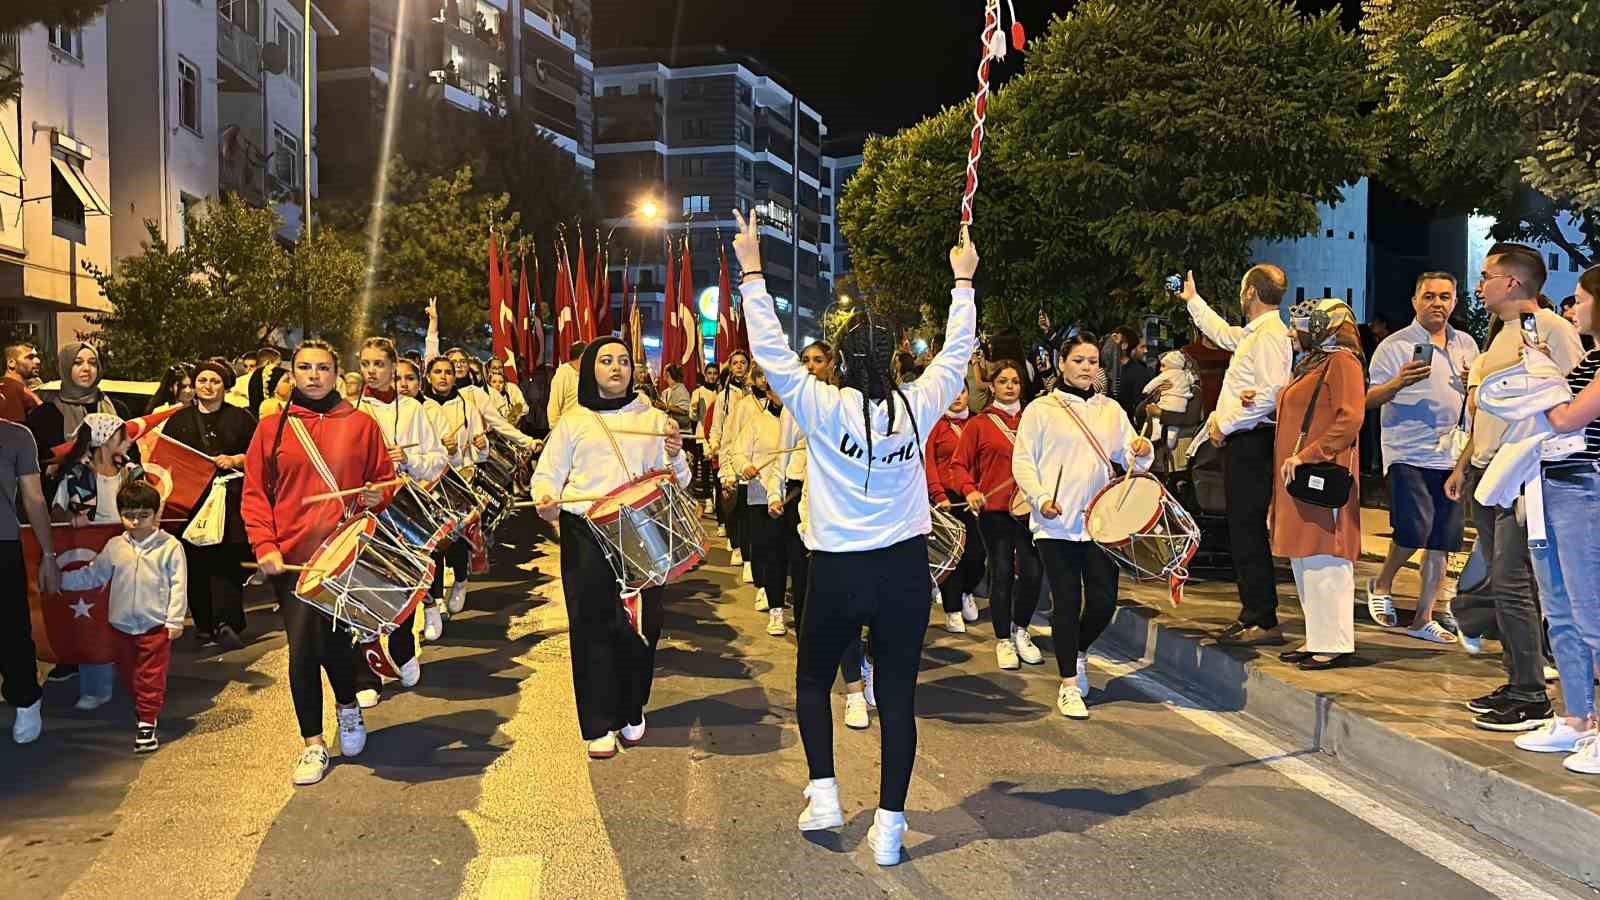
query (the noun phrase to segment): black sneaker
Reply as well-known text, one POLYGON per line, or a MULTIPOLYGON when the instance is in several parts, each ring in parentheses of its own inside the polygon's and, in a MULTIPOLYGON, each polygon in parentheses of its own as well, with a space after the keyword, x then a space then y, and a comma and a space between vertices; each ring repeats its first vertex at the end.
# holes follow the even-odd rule
POLYGON ((1477 714, 1482 714, 1497 710, 1510 703, 1514 702, 1505 696, 1510 689, 1510 685, 1506 684, 1497 688, 1489 694, 1468 701, 1464 704, 1468 710, 1477 714))
POLYGON ((136 753, 146 753, 155 751, 158 747, 155 725, 141 722, 137 727, 134 748, 136 753))
POLYGON ((1522 732, 1535 730, 1550 720, 1553 714, 1552 705, 1547 699, 1540 701, 1513 701, 1499 709, 1484 713, 1473 720, 1473 724, 1480 729, 1499 732, 1522 732))
POLYGON ((215 632, 215 642, 226 651, 231 651, 241 649, 245 643, 230 625, 220 625, 215 632))
POLYGON ((64 682, 76 677, 79 674, 77 665, 56 665, 46 676, 46 682, 64 682))

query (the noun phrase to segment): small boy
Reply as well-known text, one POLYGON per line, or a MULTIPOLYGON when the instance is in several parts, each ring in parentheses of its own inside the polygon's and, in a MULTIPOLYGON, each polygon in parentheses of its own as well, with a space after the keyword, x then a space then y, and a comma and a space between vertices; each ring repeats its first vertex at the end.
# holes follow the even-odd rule
POLYGON ((109 540, 90 565, 61 574, 63 590, 84 591, 110 583, 109 620, 116 632, 116 667, 126 689, 133 695, 137 717, 135 752, 143 753, 157 750, 156 723, 164 703, 172 641, 181 635, 187 611, 187 566, 180 541, 157 527, 161 497, 146 480, 128 480, 117 493, 118 511, 126 532, 109 540))

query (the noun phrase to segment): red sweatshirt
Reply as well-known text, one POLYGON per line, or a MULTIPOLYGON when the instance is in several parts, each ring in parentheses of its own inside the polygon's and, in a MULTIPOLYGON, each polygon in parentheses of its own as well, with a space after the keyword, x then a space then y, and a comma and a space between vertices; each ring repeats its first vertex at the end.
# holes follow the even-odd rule
POLYGON ((970 423, 971 419, 955 419, 945 415, 936 423, 927 440, 924 457, 927 487, 930 502, 936 505, 947 498, 946 490, 956 490, 950 463, 961 437, 964 428, 970 423))
POLYGON ((983 511, 1008 512, 1014 487, 1012 467, 1013 442, 989 416, 998 418, 1014 431, 1020 423, 1021 413, 1014 416, 992 405, 982 413, 973 416, 969 419, 950 463, 950 483, 963 497, 975 490, 987 495, 983 511))
POLYGON ((290 428, 285 426, 277 453, 276 503, 268 500, 265 482, 267 461, 276 440, 280 416, 288 414, 301 421, 341 490, 394 478, 395 471, 378 424, 371 416, 360 414, 348 403, 342 401, 326 415, 293 405, 285 412, 262 418, 247 451, 241 511, 252 548, 257 559, 277 549, 289 565, 306 563, 324 539, 346 518, 346 502, 354 497, 303 505, 302 498, 331 490, 290 428))

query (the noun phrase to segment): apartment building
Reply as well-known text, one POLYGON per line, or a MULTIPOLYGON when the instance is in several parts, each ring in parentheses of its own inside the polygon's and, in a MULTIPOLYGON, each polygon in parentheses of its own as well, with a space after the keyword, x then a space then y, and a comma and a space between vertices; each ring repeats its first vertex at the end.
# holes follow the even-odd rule
POLYGON ((862 165, 861 140, 830 143, 822 160, 823 173, 821 178, 824 195, 822 215, 822 237, 826 256, 831 262, 831 270, 828 282, 831 288, 852 272, 852 267, 848 245, 838 226, 837 208, 844 195, 848 183, 862 165))
POLYGON ((596 190, 606 215, 605 226, 617 228, 611 265, 627 250, 632 281, 640 287, 641 315, 659 328, 665 268, 660 234, 689 235, 696 297, 717 283, 718 246, 729 245, 734 230, 731 208, 754 209, 759 220, 765 273, 779 314, 797 347, 820 336, 819 320, 831 294, 831 259, 823 242, 823 173, 820 146, 827 132, 821 115, 757 60, 719 47, 682 47, 674 51, 636 50, 605 51, 598 56, 594 82, 596 190))

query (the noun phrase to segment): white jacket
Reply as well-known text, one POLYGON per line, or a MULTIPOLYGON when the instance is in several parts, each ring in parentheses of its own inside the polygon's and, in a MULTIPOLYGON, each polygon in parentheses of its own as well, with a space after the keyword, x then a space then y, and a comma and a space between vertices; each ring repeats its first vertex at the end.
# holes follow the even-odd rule
MULTIPOLYGON (((719 478, 725 485, 744 484, 749 480, 742 474, 744 469, 751 461, 752 436, 749 432, 759 416, 766 414, 766 402, 744 393, 738 397, 728 418, 728 427, 721 432, 718 443, 719 451, 719 478)), ((777 449, 775 442, 768 449, 777 449)))
POLYGON ((742 388, 735 389, 730 384, 715 394, 713 420, 708 435, 711 455, 720 456, 723 443, 737 433, 738 421, 745 400, 749 400, 749 394, 742 388))
POLYGON ((1029 522, 1034 539, 1089 541, 1085 525, 1087 507, 1096 494, 1110 482, 1112 473, 1063 404, 1069 405, 1090 431, 1107 457, 1129 470, 1149 468, 1154 451, 1135 457, 1130 446, 1138 436, 1121 405, 1102 393, 1086 400, 1057 389, 1027 405, 1022 414, 1013 451, 1012 466, 1014 480, 1034 508, 1029 522), (1044 518, 1038 511, 1053 498, 1062 511, 1055 519, 1044 518))
POLYGON ((923 454, 927 436, 962 388, 975 343, 975 307, 971 288, 952 289, 945 344, 920 377, 892 392, 887 400, 872 402, 868 419, 864 420, 862 394, 854 388, 835 388, 808 373, 791 349, 763 280, 754 280, 740 288, 754 357, 806 436, 808 525, 805 541, 810 549, 829 552, 853 552, 884 548, 929 532, 931 526, 923 454), (895 409, 893 434, 888 432, 890 404, 895 409), (872 460, 867 459, 867 434, 870 421, 872 460))
POLYGON ((110 538, 88 566, 61 573, 63 590, 84 591, 110 583, 109 621, 112 626, 127 634, 142 634, 162 626, 182 629, 187 612, 187 571, 184 551, 179 539, 159 528, 142 541, 135 541, 125 532, 110 538))
MULTIPOLYGON (((531 449, 534 441, 501 415, 494 400, 485 388, 475 385, 467 385, 459 387, 459 393, 476 406, 479 418, 485 430, 494 432, 525 449, 531 449)), ((484 450, 481 459, 488 454, 484 450)))
POLYGON ((785 455, 777 452, 790 445, 783 445, 781 415, 773 415, 768 403, 751 398, 749 402, 753 405, 744 417, 740 432, 726 448, 722 478, 728 484, 736 474, 739 481, 748 484, 747 501, 750 506, 765 506, 770 498, 783 496, 781 481, 785 455), (742 473, 747 466, 755 466, 758 470, 756 477, 748 478, 742 473))
POLYGON ((443 447, 446 437, 454 437, 455 451, 446 451, 450 465, 458 469, 466 465, 473 465, 487 456, 487 450, 473 447, 472 442, 477 436, 485 434, 486 430, 479 407, 459 391, 456 397, 443 403, 431 398, 424 399, 424 408, 443 447))
POLYGON ((547 414, 549 426, 552 430, 566 413, 577 406, 577 389, 579 380, 576 362, 562 364, 557 367, 551 379, 547 404, 547 414))
MULTIPOLYGON (((651 431, 661 434, 676 430, 667 414, 652 407, 647 399, 636 395, 628 405, 617 411, 597 412, 576 406, 549 434, 533 475, 530 492, 532 498, 603 496, 650 470, 671 469, 679 485, 687 487, 693 478, 684 452, 668 460, 664 438, 645 435, 621 434, 614 431, 651 431)), ((593 501, 562 503, 563 510, 580 515, 587 513, 593 501)))
POLYGON ((1544 354, 1528 348, 1522 362, 1488 375, 1478 390, 1478 408, 1510 424, 1475 490, 1474 498, 1485 506, 1512 507, 1520 495, 1526 499, 1525 510, 1530 544, 1546 540, 1542 499, 1541 460, 1559 459, 1584 445, 1583 434, 1557 436, 1545 415, 1550 408, 1573 399, 1570 386, 1556 363, 1544 354))
POLYGON ((401 447, 405 457, 402 470, 413 477, 425 481, 432 481, 441 475, 447 463, 447 455, 431 421, 425 411, 422 403, 413 397, 398 395, 393 402, 386 402, 368 394, 357 399, 356 408, 368 414, 376 421, 389 445, 401 447))

